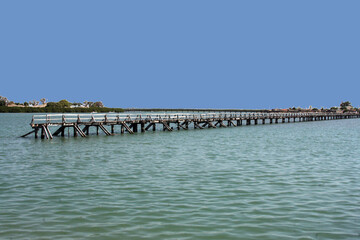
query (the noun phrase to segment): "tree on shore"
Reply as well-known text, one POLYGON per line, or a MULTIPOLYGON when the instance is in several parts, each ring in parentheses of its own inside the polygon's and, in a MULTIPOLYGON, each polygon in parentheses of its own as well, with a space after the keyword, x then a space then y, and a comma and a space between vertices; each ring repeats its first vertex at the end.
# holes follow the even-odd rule
POLYGON ((41 98, 40 101, 42 104, 43 106, 45 104, 47 100, 45 98, 41 98))
POLYGON ((71 103, 64 99, 62 101, 61 99, 58 103, 59 107, 64 108, 70 108, 71 104, 71 103))
POLYGON ((6 97, 0 96, 0 106, 7 106, 9 102, 9 101, 6 97))
POLYGON ((84 100, 83 105, 88 108, 92 107, 96 107, 103 108, 104 106, 102 102, 101 101, 93 102, 89 101, 85 101, 84 100))
POLYGON ((39 103, 39 101, 35 100, 31 100, 33 101, 29 101, 29 104, 32 106, 37 106, 39 103))
POLYGON ((341 102, 340 107, 342 110, 345 110, 349 107, 353 108, 352 107, 352 106, 350 102, 348 101, 344 102, 341 102))
POLYGON ((96 107, 97 107, 101 108, 104 107, 103 103, 101 101, 97 101, 99 102, 96 102, 91 106, 96 107))
POLYGON ((72 102, 72 106, 79 107, 83 104, 74 102, 73 104, 72 102))

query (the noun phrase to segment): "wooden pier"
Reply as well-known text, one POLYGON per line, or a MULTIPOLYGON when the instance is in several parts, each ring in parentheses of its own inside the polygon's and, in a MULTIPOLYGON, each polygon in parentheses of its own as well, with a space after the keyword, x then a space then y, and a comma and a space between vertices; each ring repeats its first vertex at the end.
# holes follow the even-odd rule
POLYGON ((36 138, 47 139, 51 139, 55 136, 74 136, 87 137, 90 132, 90 128, 95 129, 98 136, 99 130, 106 135, 113 135, 116 133, 126 133, 133 134, 137 132, 155 131, 159 127, 164 131, 173 131, 174 129, 181 130, 210 128, 225 127, 239 127, 245 125, 272 124, 311 121, 317 121, 341 119, 359 118, 360 114, 356 112, 338 113, 307 112, 291 113, 275 113, 263 112, 231 113, 216 112, 212 113, 202 113, 195 114, 191 113, 153 114, 119 114, 115 113, 99 114, 59 114, 33 115, 30 125, 33 130, 21 137, 25 137, 33 133, 36 138), (50 130, 50 127, 57 127, 53 134, 50 130))

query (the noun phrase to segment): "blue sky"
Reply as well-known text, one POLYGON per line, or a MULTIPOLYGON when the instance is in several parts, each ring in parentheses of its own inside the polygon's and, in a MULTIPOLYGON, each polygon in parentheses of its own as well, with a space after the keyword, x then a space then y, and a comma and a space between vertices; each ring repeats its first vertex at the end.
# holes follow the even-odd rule
POLYGON ((46 97, 50 102, 65 99, 73 102, 101 100, 108 107, 200 108, 268 108, 300 106, 328 107, 338 105, 343 100, 349 100, 356 106, 360 105, 359 83, 360 77, 360 0, 336 1, 329 0, 309 1, 267 1, 213 1, 209 0, 189 1, 110 1, 47 1, 0 1, 0 94, 18 102, 46 97))

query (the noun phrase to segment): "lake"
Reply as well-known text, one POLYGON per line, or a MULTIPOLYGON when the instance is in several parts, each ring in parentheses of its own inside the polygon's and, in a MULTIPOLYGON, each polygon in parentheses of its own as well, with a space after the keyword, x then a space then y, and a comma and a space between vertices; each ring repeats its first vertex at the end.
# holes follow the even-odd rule
POLYGON ((360 119, 353 119, 251 126, 167 132, 161 131, 110 136, 93 135, 86 138, 56 137, 52 140, 34 139, 33 135, 23 138, 18 137, 31 130, 29 124, 33 114, 0 114, 0 239, 360 239, 360 119))

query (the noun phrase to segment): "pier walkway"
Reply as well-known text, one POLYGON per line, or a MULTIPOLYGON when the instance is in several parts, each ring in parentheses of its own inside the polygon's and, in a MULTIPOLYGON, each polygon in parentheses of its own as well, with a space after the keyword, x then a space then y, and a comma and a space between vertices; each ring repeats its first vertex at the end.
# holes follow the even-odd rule
POLYGON ((39 138, 39 130, 41 131, 40 136, 41 139, 51 139, 55 136, 59 135, 64 137, 67 129, 68 136, 71 128, 71 135, 75 137, 77 136, 84 137, 88 136, 90 128, 95 128, 97 136, 99 133, 99 128, 105 135, 113 135, 118 132, 122 134, 126 132, 132 134, 138 132, 155 131, 158 126, 165 131, 181 130, 179 129, 187 130, 191 128, 197 129, 223 127, 237 127, 245 125, 270 124, 311 121, 316 121, 342 119, 359 118, 360 114, 351 112, 343 113, 304 112, 294 113, 262 112, 232 113, 215 112, 213 113, 199 113, 195 114, 191 113, 153 114, 124 114, 112 113, 102 114, 98 113, 82 114, 57 114, 33 115, 30 125, 33 130, 21 137, 25 137, 33 133, 35 138, 39 138), (50 130, 50 127, 57 127, 53 134, 50 130))

